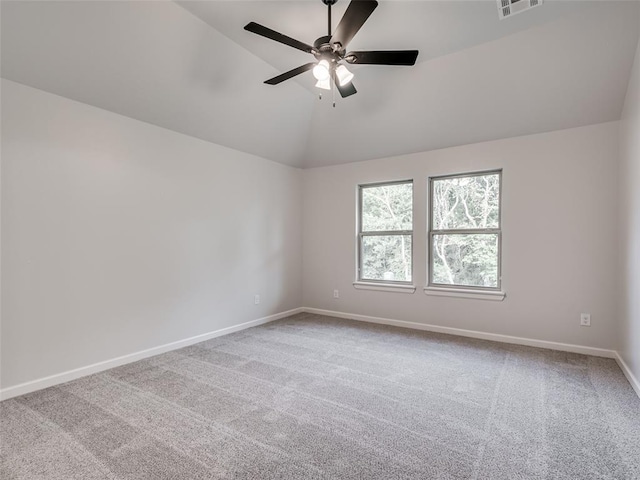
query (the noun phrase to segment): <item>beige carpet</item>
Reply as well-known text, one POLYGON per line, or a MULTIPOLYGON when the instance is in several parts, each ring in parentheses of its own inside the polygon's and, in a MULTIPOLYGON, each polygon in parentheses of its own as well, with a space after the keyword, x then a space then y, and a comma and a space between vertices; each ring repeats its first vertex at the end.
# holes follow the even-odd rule
POLYGON ((305 314, 234 334, 0 403, 1 479, 365 479, 640 479, 640 401, 613 360, 374 325, 305 314))

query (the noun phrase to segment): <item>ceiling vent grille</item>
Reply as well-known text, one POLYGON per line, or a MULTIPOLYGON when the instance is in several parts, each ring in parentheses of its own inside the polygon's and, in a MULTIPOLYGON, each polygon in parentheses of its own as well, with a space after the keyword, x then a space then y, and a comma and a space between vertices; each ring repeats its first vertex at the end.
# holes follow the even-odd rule
POLYGON ((542 4, 544 0, 497 0, 499 15, 500 19, 506 18, 538 6, 542 4))

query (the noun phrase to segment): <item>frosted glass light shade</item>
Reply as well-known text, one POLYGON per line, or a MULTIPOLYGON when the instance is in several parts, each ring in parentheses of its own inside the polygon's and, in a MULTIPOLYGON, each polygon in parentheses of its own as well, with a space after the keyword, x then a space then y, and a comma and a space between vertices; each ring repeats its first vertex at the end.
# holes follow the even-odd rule
POLYGON ((329 69, 329 64, 327 60, 321 60, 313 69, 313 74, 316 79, 322 81, 329 78, 330 74, 329 69))
POLYGON ((328 76, 327 78, 320 80, 318 80, 315 86, 318 88, 320 88, 326 90, 330 90, 331 88, 330 80, 328 76))
POLYGON ((336 75, 338 79, 338 83, 342 86, 347 85, 353 79, 354 75, 343 65, 339 65, 336 69, 336 75))

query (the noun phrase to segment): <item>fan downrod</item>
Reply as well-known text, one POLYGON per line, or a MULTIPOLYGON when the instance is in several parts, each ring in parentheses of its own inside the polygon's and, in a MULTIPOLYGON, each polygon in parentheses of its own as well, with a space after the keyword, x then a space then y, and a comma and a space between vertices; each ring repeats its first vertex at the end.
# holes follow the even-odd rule
POLYGON ((331 44, 332 28, 332 22, 331 7, 336 4, 338 0, 321 0, 323 4, 328 7, 327 18, 328 22, 327 35, 316 39, 313 45, 315 50, 311 53, 319 60, 324 59, 334 63, 340 61, 344 55, 344 52, 340 44, 331 44))

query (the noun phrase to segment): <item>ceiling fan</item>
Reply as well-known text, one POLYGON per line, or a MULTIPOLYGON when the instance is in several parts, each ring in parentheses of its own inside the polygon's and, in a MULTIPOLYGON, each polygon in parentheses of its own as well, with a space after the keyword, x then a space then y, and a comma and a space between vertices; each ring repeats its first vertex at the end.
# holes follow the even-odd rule
POLYGON ((331 8, 338 0, 321 0, 328 8, 328 35, 317 38, 312 46, 292 38, 254 22, 250 22, 243 29, 313 55, 316 60, 269 79, 263 82, 270 85, 275 85, 309 70, 313 70, 313 74, 317 81, 316 87, 327 90, 331 90, 331 84, 335 85, 342 97, 347 97, 357 92, 352 82, 353 75, 346 67, 343 62, 352 64, 389 65, 410 66, 414 65, 418 55, 418 50, 346 51, 346 47, 378 5, 377 0, 352 0, 348 6, 336 29, 332 35, 331 20, 331 8))

